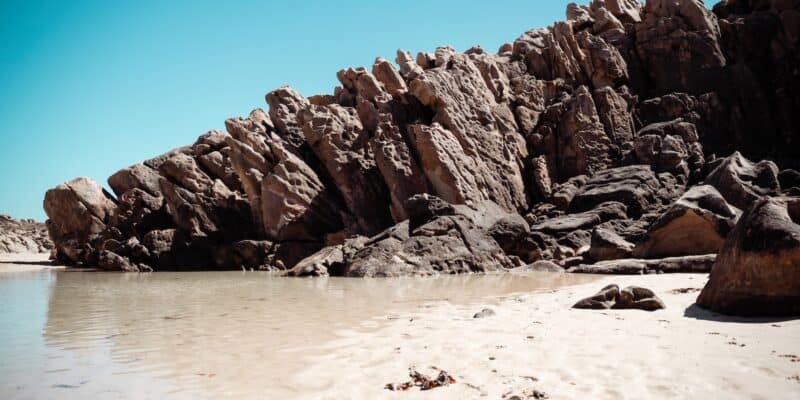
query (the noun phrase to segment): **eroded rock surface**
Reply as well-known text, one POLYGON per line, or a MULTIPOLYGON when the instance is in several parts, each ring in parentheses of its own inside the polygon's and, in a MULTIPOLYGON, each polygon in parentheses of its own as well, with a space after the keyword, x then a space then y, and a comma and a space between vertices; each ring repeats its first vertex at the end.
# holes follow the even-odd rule
POLYGON ((53 246, 48 234, 46 225, 30 219, 17 220, 6 215, 0 215, 0 253, 49 253, 53 246))
POLYGON ((460 52, 448 46, 415 55, 400 49, 396 55, 397 66, 379 57, 370 68, 346 68, 335 74, 341 85, 330 94, 306 97, 287 86, 266 94, 267 108, 225 121, 225 131, 210 130, 192 143, 120 170, 107 180, 114 196, 87 180, 70 181, 47 193, 45 203, 56 257, 65 262, 124 270, 241 269, 287 270, 292 275, 393 276, 509 270, 548 261, 572 271, 637 273, 709 270, 709 255, 719 250, 737 216, 764 197, 800 195, 800 150, 796 128, 800 125, 800 87, 797 83, 800 2, 725 0, 710 10, 700 0, 594 0, 585 5, 568 5, 564 21, 529 31, 492 54, 477 46, 460 52))
POLYGON ((729 235, 717 258, 709 281, 697 299, 699 306, 721 313, 736 315, 800 315, 800 213, 796 207, 797 199, 761 199, 751 208, 744 212, 737 225, 729 235))

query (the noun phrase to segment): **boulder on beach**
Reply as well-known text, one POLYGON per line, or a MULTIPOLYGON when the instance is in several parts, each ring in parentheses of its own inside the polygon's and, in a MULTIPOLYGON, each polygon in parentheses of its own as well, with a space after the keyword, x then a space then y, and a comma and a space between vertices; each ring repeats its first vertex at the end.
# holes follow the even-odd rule
POLYGON ((666 308, 666 306, 660 298, 650 289, 634 286, 632 286, 621 289, 614 283, 603 288, 597 294, 579 301, 572 307, 578 309, 638 309, 648 311, 653 311, 666 308))
POLYGON ((800 200, 790 199, 766 198, 757 201, 750 209, 744 212, 737 225, 729 235, 715 263, 709 280, 696 301, 701 307, 724 314, 752 316, 800 315, 800 210, 796 207, 800 200))

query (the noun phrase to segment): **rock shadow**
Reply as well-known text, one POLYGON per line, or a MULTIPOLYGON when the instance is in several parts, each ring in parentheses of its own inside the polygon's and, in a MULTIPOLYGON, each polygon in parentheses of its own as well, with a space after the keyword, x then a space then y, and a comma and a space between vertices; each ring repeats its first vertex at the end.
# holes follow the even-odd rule
POLYGON ((751 317, 747 317, 726 315, 721 314, 705 309, 694 303, 685 309, 684 313, 684 317, 693 319, 729 323, 747 323, 760 324, 782 322, 800 319, 800 315, 792 316, 751 317))

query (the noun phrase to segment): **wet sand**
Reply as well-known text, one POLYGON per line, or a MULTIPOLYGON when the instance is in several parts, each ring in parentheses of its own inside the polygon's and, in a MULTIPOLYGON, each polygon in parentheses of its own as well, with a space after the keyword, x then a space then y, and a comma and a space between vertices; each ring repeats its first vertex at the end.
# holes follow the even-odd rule
POLYGON ((0 398, 228 398, 336 399, 349 398, 448 399, 495 399, 539 391, 554 399, 617 398, 735 398, 796 399, 800 394, 800 320, 752 320, 719 316, 691 306, 707 277, 701 274, 609 277, 545 273, 442 277, 429 279, 292 279, 261 272, 201 272, 136 274, 68 272, 41 265, 41 257, 19 264, 0 263, 0 306, 0 398), (653 313, 634 310, 604 311, 572 310, 571 305, 609 283, 651 287, 669 307, 653 313), (409 366, 433 375, 433 367, 444 369, 458 381, 451 386, 425 391, 390 392, 383 386, 408 380, 409 366), (493 316, 476 320, 473 315, 486 307, 496 311, 493 316))

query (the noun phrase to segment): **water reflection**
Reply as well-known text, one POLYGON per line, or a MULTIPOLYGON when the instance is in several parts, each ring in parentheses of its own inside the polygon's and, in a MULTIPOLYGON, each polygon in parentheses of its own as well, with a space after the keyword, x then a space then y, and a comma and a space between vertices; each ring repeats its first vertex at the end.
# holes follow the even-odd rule
POLYGON ((209 272, 134 274, 111 274, 44 271, 33 276, 22 274, 0 275, 0 293, 3 303, 0 319, 4 327, 18 316, 15 310, 24 309, 29 315, 26 329, 12 324, 0 346, 0 355, 11 362, 0 368, 1 397, 80 397, 106 394, 113 398, 170 395, 253 397, 283 398, 302 395, 302 388, 290 387, 285 377, 304 368, 307 356, 315 355, 315 348, 335 336, 337 329, 373 329, 389 314, 410 310, 424 303, 439 301, 462 303, 481 301, 489 296, 548 289, 585 282, 594 278, 583 275, 556 274, 468 276, 372 280, 332 278, 324 279, 289 279, 258 272, 209 272), (36 386, 15 385, 31 367, 42 384, 36 386), (47 304, 34 309, 22 308, 44 297, 48 298, 47 304), (22 333, 39 339, 13 340, 22 333), (40 330, 32 329, 38 319, 40 330))

